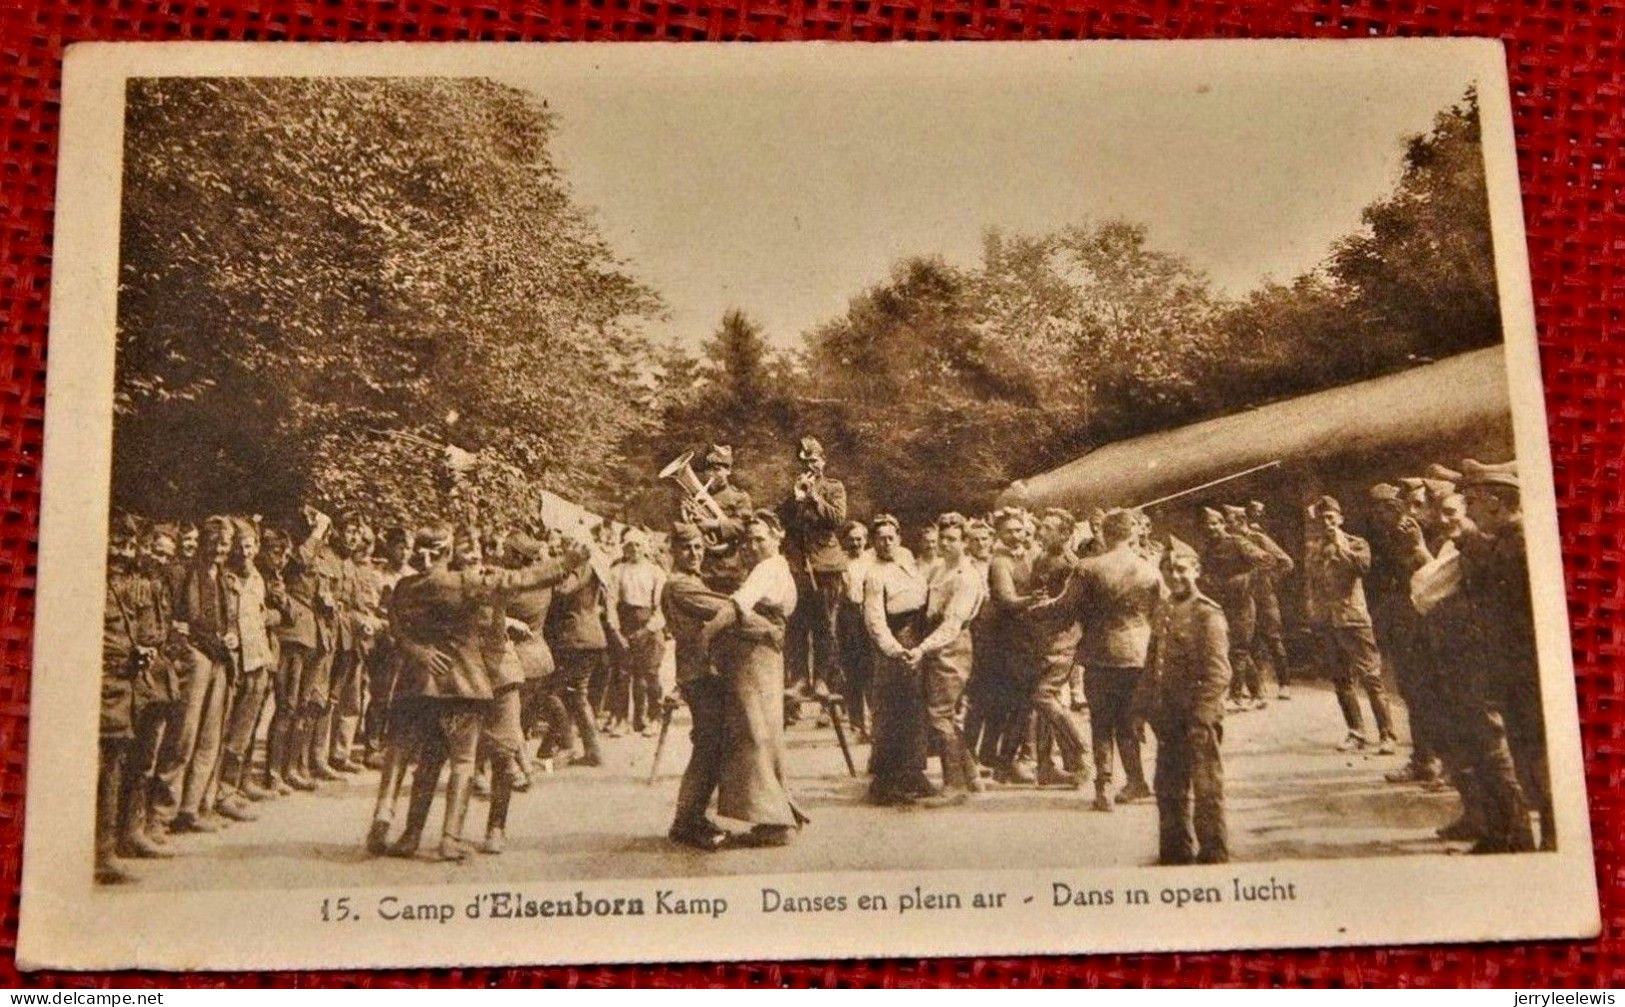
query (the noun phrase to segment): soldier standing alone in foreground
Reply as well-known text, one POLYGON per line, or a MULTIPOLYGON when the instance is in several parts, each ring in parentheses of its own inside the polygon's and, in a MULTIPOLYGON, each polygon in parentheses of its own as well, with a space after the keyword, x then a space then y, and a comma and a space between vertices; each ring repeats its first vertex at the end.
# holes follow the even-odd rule
POLYGON ((1164 564, 1170 595, 1157 611, 1143 679, 1140 705, 1157 736, 1159 746, 1154 783, 1159 816, 1159 864, 1219 863, 1228 861, 1227 834, 1223 802, 1223 772, 1220 751, 1225 696, 1231 679, 1228 632, 1222 607, 1196 588, 1202 572, 1199 557, 1188 545, 1174 537, 1164 564))

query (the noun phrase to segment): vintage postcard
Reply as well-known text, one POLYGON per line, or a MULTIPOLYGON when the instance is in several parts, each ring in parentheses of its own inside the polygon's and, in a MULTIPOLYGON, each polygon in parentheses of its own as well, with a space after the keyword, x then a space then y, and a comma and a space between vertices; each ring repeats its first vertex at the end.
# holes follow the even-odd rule
POLYGON ((19 961, 28 968, 246 969, 1131 951, 1591 937, 1599 925, 1551 471, 1501 44, 1457 41, 778 45, 81 45, 65 70, 19 961))

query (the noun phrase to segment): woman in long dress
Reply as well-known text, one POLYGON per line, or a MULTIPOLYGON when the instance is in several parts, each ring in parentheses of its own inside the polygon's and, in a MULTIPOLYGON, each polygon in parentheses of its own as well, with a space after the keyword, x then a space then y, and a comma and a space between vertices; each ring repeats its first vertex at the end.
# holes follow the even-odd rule
POLYGON ((731 846, 780 846, 789 844, 793 831, 809 820, 790 798, 785 784, 783 724, 784 667, 783 648, 785 626, 796 605, 797 593, 788 563, 779 551, 784 530, 770 511, 756 511, 747 521, 742 552, 751 569, 741 587, 730 596, 732 603, 706 625, 703 638, 724 681, 726 693, 725 751, 718 795, 718 812, 721 816, 751 823, 753 829, 732 839, 731 846))

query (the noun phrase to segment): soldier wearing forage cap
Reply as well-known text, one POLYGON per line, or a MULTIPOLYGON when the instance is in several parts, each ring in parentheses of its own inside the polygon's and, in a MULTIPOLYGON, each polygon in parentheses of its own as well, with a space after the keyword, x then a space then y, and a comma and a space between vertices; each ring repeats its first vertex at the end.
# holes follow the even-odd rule
POLYGON ((672 531, 673 568, 663 585, 660 607, 675 643, 677 687, 691 713, 691 754, 680 784, 673 821, 667 836, 673 841, 711 852, 721 848, 729 834, 708 817, 708 808, 720 785, 726 746, 727 685, 717 673, 704 648, 703 633, 705 625, 732 602, 727 595, 712 590, 700 576, 708 551, 702 530, 693 524, 678 524, 672 531))
POLYGON ((1530 586, 1516 463, 1484 464, 1470 459, 1462 461, 1462 492, 1477 533, 1462 536, 1462 591, 1470 606, 1473 632, 1468 725, 1475 776, 1485 799, 1485 832, 1474 853, 1513 852, 1528 849, 1534 844, 1525 810, 1532 805, 1541 818, 1540 847, 1555 850, 1556 835, 1547 765, 1530 586))
POLYGON ((703 454, 697 474, 724 516, 719 522, 701 514, 694 516, 707 542, 706 561, 703 576, 712 589, 723 592, 733 591, 744 580, 745 570, 738 551, 744 535, 744 523, 754 509, 751 495, 730 480, 734 462, 734 451, 729 444, 711 444, 703 454))
POLYGON ((1175 537, 1163 562, 1170 594, 1157 609, 1136 703, 1157 735, 1158 749, 1154 783, 1159 815, 1159 864, 1218 863, 1228 861, 1221 750, 1224 697, 1232 674, 1228 658, 1231 651, 1222 607, 1198 590, 1201 562, 1195 551, 1175 537))
MULTIPOLYGON (((1267 644, 1261 645, 1259 627, 1262 616, 1260 601, 1261 591, 1267 592, 1270 600, 1274 600, 1273 584, 1276 579, 1291 573, 1294 568, 1293 560, 1274 540, 1254 525, 1247 506, 1226 505, 1222 508, 1226 524, 1232 535, 1245 540, 1267 553, 1271 562, 1251 572, 1247 582, 1254 615, 1251 635, 1246 641, 1249 659, 1243 668, 1237 668, 1232 681, 1230 698, 1233 703, 1240 705, 1245 694, 1256 708, 1263 708, 1268 704, 1263 694, 1265 685, 1264 667, 1275 662, 1267 644)), ((1279 609, 1276 600, 1275 609, 1276 632, 1279 633, 1279 609)))
MULTIPOLYGON (((392 855, 409 857, 417 853, 442 764, 450 763, 444 826, 439 851, 441 859, 462 860, 469 854, 462 840, 485 709, 494 701, 489 624, 493 611, 500 614, 505 596, 558 582, 588 563, 588 547, 578 544, 567 557, 510 570, 481 565, 451 570, 452 533, 448 528, 425 528, 416 538, 427 569, 421 574, 405 578, 394 587, 391 609, 403 661, 396 693, 416 707, 421 744, 404 832, 388 850, 392 855)), ((394 806, 383 786, 393 778, 387 762, 368 842, 369 850, 382 850, 394 806)))
MULTIPOLYGON (((798 442, 796 458, 802 469, 789 495, 780 505, 776 514, 784 530, 784 555, 796 579, 798 604, 790 619, 784 654, 786 678, 792 689, 805 693, 831 681, 835 667, 835 621, 847 559, 838 535, 848 516, 845 485, 825 473, 825 451, 816 437, 804 436, 798 442)), ((786 709, 787 720, 796 719, 795 704, 786 709)))
MULTIPOLYGON (((1081 630, 1069 615, 1049 607, 1030 610, 1023 615, 1022 624, 1033 642, 1035 660, 1030 697, 1036 723, 1037 784, 1079 787, 1089 777, 1089 768, 1083 757, 1090 751, 1060 694, 1070 680, 1081 630), (1051 756, 1058 747, 1063 768, 1055 770, 1051 756)), ((1040 522, 1039 539, 1043 551, 1032 561, 1032 590, 1035 596, 1053 598, 1063 594, 1078 562, 1067 547, 1076 526, 1072 514, 1061 508, 1046 509, 1040 522)))
POLYGON ((1290 558, 1264 527, 1266 508, 1264 502, 1253 500, 1246 505, 1247 525, 1254 540, 1272 553, 1288 559, 1285 568, 1262 572, 1254 578, 1254 594, 1256 617, 1253 657, 1263 678, 1263 666, 1269 666, 1273 671, 1277 688, 1277 700, 1290 700, 1290 665, 1285 644, 1285 634, 1279 599, 1279 583, 1292 569, 1290 558))
POLYGON ((1113 810, 1106 793, 1113 774, 1113 752, 1120 756, 1127 784, 1115 799, 1121 805, 1151 796, 1141 765, 1139 727, 1135 720, 1134 700, 1145 665, 1153 617, 1165 587, 1158 569, 1135 550, 1134 541, 1136 518, 1127 510, 1114 510, 1101 517, 1099 540, 1104 550, 1081 561, 1064 594, 1050 604, 1082 625, 1082 636, 1078 654, 1084 667, 1095 759, 1095 810, 1106 812, 1113 810))
MULTIPOLYGON (((1258 681, 1252 658, 1252 647, 1256 624, 1256 605, 1253 585, 1256 574, 1277 569, 1277 560, 1248 535, 1236 532, 1235 525, 1245 521, 1244 509, 1240 519, 1230 519, 1214 508, 1204 507, 1202 511, 1204 539, 1201 555, 1205 594, 1220 604, 1225 614, 1231 651, 1229 657, 1235 678, 1233 685, 1250 684, 1257 688, 1258 681)), ((1231 698, 1240 699, 1238 692, 1231 698)))
POLYGON ((1318 527, 1318 535, 1307 549, 1304 565, 1306 611, 1321 659, 1332 677, 1348 732, 1339 749, 1346 751, 1361 749, 1369 744, 1356 690, 1358 685, 1366 692, 1379 733, 1378 752, 1391 755, 1397 744, 1382 680, 1381 658, 1375 642, 1363 581, 1371 567, 1371 552, 1367 541, 1344 531, 1342 507, 1334 497, 1322 496, 1309 509, 1309 515, 1318 527))
POLYGON ((1375 632, 1382 652, 1393 668, 1400 693, 1405 702, 1411 730, 1412 754, 1406 766, 1385 776, 1391 783, 1428 782, 1438 778, 1438 762, 1435 723, 1436 714, 1424 700, 1426 677, 1434 671, 1422 619, 1411 601, 1412 576, 1434 558, 1420 520, 1426 507, 1426 489, 1419 480, 1402 480, 1399 486, 1380 482, 1369 491, 1374 518, 1371 567, 1368 577, 1375 632))

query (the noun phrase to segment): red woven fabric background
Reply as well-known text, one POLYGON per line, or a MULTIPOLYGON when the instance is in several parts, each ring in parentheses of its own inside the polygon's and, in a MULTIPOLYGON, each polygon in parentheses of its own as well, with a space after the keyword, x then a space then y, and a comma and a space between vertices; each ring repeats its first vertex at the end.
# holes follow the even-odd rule
POLYGON ((0 54, 5 74, 0 126, 0 465, 0 982, 76 986, 169 984, 171 976, 132 973, 16 975, 13 960, 18 908, 52 226, 62 47, 77 40, 838 40, 1248 37, 1491 36, 1506 39, 1560 512, 1591 810, 1606 933, 1598 942, 1195 955, 369 972, 178 977, 184 985, 506 985, 801 986, 1433 985, 1594 986, 1625 981, 1625 805, 1618 794, 1625 760, 1625 664, 1622 659, 1621 537, 1625 529, 1620 457, 1625 444, 1625 331, 1620 327, 1625 285, 1625 43, 1625 8, 1616 0, 1311 0, 1253 5, 1204 0, 1094 2, 1002 0, 761 0, 712 5, 671 0, 555 0, 526 4, 497 0, 465 5, 429 0, 283 0, 261 3, 166 0, 0 0, 0 54))

